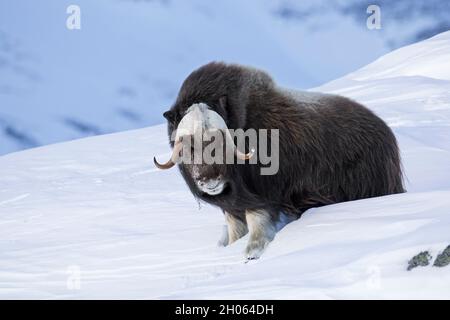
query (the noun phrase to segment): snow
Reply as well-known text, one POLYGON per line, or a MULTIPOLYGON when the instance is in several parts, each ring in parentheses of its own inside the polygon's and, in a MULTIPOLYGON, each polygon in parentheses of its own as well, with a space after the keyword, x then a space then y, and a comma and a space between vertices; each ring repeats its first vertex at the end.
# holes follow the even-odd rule
POLYGON ((442 62, 450 53, 450 31, 423 42, 394 51, 362 69, 313 90, 343 94, 366 104, 392 127, 399 141, 407 180, 408 193, 336 204, 307 211, 300 220, 290 223, 280 231, 259 260, 244 263, 243 254, 247 237, 224 249, 217 246, 225 222, 219 209, 196 203, 177 170, 159 171, 152 163, 152 158, 165 159, 170 156, 165 125, 159 125, 143 129, 93 137, 0 156, 0 298, 139 298, 218 298, 250 299, 257 298, 295 299, 304 298, 334 299, 397 298, 450 298, 450 268, 422 267, 406 272, 408 259, 427 249, 435 258, 450 242, 450 70, 442 62))

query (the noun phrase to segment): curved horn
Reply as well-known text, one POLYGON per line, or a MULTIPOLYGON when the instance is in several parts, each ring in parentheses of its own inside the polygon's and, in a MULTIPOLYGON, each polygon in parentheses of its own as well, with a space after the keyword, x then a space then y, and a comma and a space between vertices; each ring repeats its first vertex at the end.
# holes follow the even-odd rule
POLYGON ((235 154, 236 154, 236 157, 242 160, 247 160, 254 156, 254 150, 253 148, 249 153, 243 153, 240 151, 238 149, 234 143, 234 141, 228 129, 225 130, 227 144, 231 145, 235 154))
POLYGON ((172 154, 171 158, 165 163, 163 164, 158 163, 158 162, 156 159, 156 157, 154 157, 154 163, 157 168, 164 170, 169 169, 174 166, 177 161, 179 156, 179 152, 181 151, 183 144, 179 141, 178 140, 175 144, 172 154))

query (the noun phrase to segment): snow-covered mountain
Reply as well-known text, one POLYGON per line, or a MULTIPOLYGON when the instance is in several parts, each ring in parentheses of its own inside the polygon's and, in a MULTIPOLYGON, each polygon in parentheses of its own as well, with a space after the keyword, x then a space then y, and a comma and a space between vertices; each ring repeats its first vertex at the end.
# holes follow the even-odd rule
POLYGON ((280 83, 294 87, 308 88, 336 78, 360 67, 389 51, 391 47, 420 36, 420 32, 427 34, 442 30, 449 19, 448 1, 435 0, 420 4, 416 1, 381 2, 382 18, 382 30, 366 29, 367 1, 349 1, 331 0, 323 1, 221 0, 217 1, 195 0, 190 1, 170 0, 139 1, 123 0, 79 0, 75 2, 81 8, 81 30, 66 29, 67 9, 74 1, 69 0, 15 1, 0 1, 0 154, 77 138, 158 124, 163 121, 161 114, 173 101, 183 79, 195 68, 214 59, 253 65, 269 71, 280 83))
POLYGON ((271 2, 273 13, 282 18, 303 25, 313 26, 320 28, 336 26, 334 18, 342 20, 351 17, 357 25, 364 25, 368 13, 372 13, 371 5, 376 5, 380 10, 381 28, 377 30, 380 36, 391 48, 395 48, 422 40, 450 29, 450 2, 443 0, 398 0, 394 1, 388 0, 323 0, 307 1, 285 0, 275 0, 271 2))
POLYGON ((29 150, 0 157, 0 298, 439 298, 450 298, 450 265, 442 268, 428 266, 406 271, 408 260, 421 251, 428 251, 435 258, 450 242, 450 70, 447 63, 450 52, 450 31, 425 41, 394 51, 362 69, 316 89, 346 95, 364 103, 389 123, 399 140, 406 175, 408 193, 336 204, 307 211, 301 219, 290 224, 280 231, 260 260, 245 264, 243 258, 246 237, 226 249, 215 246, 223 227, 223 217, 218 209, 196 203, 176 170, 161 171, 152 166, 152 157, 166 158, 170 154, 164 125, 144 129, 94 137, 29 150))

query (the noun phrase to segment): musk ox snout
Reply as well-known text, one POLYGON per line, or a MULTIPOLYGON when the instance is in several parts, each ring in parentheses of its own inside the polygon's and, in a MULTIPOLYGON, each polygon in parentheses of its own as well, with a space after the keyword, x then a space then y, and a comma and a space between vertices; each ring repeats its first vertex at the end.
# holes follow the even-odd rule
POLYGON ((191 166, 187 166, 186 169, 189 173, 194 181, 197 188, 202 192, 212 196, 221 194, 226 188, 228 183, 225 177, 225 171, 216 166, 197 166, 193 165, 191 166))
POLYGON ((222 176, 218 176, 218 177, 210 179, 204 179, 206 180, 201 179, 196 181, 198 187, 201 191, 206 193, 210 195, 216 195, 220 194, 224 190, 226 183, 222 180, 222 176))

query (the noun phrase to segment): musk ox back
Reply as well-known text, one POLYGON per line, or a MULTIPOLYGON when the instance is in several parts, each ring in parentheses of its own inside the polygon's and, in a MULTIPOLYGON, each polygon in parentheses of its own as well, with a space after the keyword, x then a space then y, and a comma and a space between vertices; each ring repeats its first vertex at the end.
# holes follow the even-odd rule
MULTIPOLYGON (((296 219, 307 209, 334 203, 404 192, 399 152, 395 136, 387 125, 371 111, 362 105, 342 96, 309 92, 294 92, 278 87, 267 73, 256 69, 221 63, 210 63, 191 73, 184 82, 173 106, 164 115, 168 121, 169 138, 173 136, 181 121, 195 109, 198 114, 197 119, 206 123, 206 119, 217 118, 218 130, 226 137, 228 130, 277 130, 278 167, 276 174, 262 175, 260 170, 267 165, 258 160, 255 164, 250 160, 251 145, 247 142, 240 151, 233 145, 235 158, 247 159, 242 163, 207 164, 203 163, 179 163, 179 169, 194 196, 223 210, 227 223, 227 229, 220 243, 226 246, 250 232, 246 253, 248 259, 257 259, 276 234, 276 227, 281 215, 296 219)), ((172 140, 170 145, 175 146, 172 158, 164 165, 156 164, 164 170, 174 165, 180 149, 178 142, 172 140)), ((267 150, 275 153, 273 136, 269 135, 267 150)))

